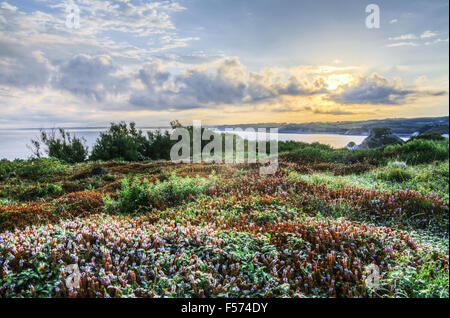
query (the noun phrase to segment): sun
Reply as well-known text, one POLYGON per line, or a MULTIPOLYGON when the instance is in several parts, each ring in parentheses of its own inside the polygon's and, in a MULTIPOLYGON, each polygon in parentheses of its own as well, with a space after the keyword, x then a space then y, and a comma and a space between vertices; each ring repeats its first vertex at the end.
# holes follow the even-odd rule
POLYGON ((327 77, 328 90, 336 90, 342 86, 344 86, 349 84, 353 82, 353 78, 352 75, 348 74, 333 74, 327 77))

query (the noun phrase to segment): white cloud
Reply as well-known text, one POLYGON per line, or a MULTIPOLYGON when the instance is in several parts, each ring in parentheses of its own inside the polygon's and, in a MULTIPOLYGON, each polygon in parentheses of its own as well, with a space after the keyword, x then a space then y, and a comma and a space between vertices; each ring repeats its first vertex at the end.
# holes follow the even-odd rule
POLYGON ((410 40, 412 40, 417 39, 417 36, 413 34, 403 34, 405 35, 401 35, 396 37, 389 37, 388 39, 392 41, 410 40))
POLYGON ((2 2, 0 7, 3 9, 15 12, 16 10, 17 12, 17 7, 14 6, 9 4, 6 2, 2 2))
POLYGON ((414 46, 412 47, 418 46, 418 44, 413 42, 396 42, 398 43, 394 43, 386 45, 386 47, 397 47, 410 46, 414 46))
POLYGON ((438 38, 431 42, 426 42, 425 45, 431 45, 441 43, 447 43, 449 42, 449 38, 443 39, 438 38))
POLYGON ((422 39, 434 37, 438 35, 437 33, 427 30, 428 31, 423 32, 420 37, 422 39))
POLYGON ((390 24, 394 24, 398 22, 398 19, 393 19, 389 21, 390 24))

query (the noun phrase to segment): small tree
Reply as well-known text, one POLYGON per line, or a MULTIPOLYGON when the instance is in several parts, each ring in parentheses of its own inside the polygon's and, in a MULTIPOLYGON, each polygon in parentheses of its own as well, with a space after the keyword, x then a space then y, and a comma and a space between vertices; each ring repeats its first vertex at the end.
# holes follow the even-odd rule
POLYGON ((46 146, 46 149, 43 149, 43 152, 49 156, 71 163, 76 163, 85 161, 88 154, 88 148, 86 145, 86 141, 84 138, 80 138, 71 135, 61 128, 58 129, 59 137, 55 129, 48 132, 44 130, 40 130, 40 137, 36 139, 32 139, 30 148, 34 157, 40 158, 42 156, 42 145, 46 146))
POLYGON ((142 135, 142 131, 136 129, 134 121, 129 124, 129 129, 125 122, 121 122, 119 123, 112 123, 108 131, 101 133, 94 146, 90 158, 92 160, 102 160, 121 159, 129 161, 135 161, 144 160, 143 153, 144 155, 146 144, 146 138, 142 135))

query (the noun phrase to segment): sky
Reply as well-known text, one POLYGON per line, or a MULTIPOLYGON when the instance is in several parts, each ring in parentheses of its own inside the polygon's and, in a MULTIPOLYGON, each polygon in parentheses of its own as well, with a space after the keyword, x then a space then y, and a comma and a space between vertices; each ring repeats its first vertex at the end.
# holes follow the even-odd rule
POLYGON ((58 0, 0 0, 0 128, 36 127, 83 127, 104 126, 121 120, 134 121, 140 126, 167 126, 169 121, 177 119, 184 123, 200 120, 207 125, 272 122, 289 122, 343 121, 397 117, 417 117, 448 116, 449 84, 449 1, 407 0, 373 1, 353 0, 188 0, 170 1, 119 0, 115 1, 89 0, 62 1, 58 0), (367 28, 366 19, 375 12, 365 12, 370 3, 379 7, 379 28, 367 28))

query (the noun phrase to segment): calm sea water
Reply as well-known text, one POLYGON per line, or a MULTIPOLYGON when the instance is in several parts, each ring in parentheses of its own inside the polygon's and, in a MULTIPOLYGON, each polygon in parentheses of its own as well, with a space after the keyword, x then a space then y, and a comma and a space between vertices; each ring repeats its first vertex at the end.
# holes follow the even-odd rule
MULTIPOLYGON (((28 159, 31 155, 31 151, 26 147, 30 144, 30 140, 39 136, 39 130, 0 130, 0 159, 5 158, 9 160, 18 159, 28 159)), ((289 140, 307 142, 307 143, 318 142, 331 145, 333 147, 338 148, 346 146, 351 141, 359 144, 368 136, 357 136, 330 134, 278 134, 279 141, 287 141, 289 140)), ((91 149, 102 130, 100 129, 67 129, 66 131, 76 135, 78 137, 84 137, 91 149)), ((249 135, 244 132, 238 134, 245 138, 249 138, 249 135)), ((144 131, 153 130, 155 129, 142 129, 144 131)))

